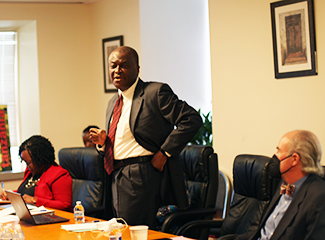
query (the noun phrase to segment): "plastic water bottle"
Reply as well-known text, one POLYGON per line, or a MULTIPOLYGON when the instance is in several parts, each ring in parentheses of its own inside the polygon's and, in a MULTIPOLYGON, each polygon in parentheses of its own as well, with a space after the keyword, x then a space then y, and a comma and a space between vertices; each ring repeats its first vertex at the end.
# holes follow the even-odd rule
POLYGON ((3 227, 3 229, 1 239, 4 240, 12 240, 13 238, 12 234, 9 228, 11 227, 7 225, 3 227))
POLYGON ((4 231, 3 227, 3 224, 1 222, 0 224, 0 239, 2 239, 3 229, 4 231))
POLYGON ((14 227, 13 240, 25 240, 25 236, 23 230, 22 230, 20 225, 18 224, 17 223, 14 227))
POLYGON ((14 227, 13 229, 13 224, 12 223, 8 223, 7 225, 9 229, 9 230, 13 236, 14 227))
POLYGON ((75 223, 81 223, 85 222, 84 209, 85 208, 81 205, 81 201, 76 201, 76 204, 74 208, 74 215, 75 223))

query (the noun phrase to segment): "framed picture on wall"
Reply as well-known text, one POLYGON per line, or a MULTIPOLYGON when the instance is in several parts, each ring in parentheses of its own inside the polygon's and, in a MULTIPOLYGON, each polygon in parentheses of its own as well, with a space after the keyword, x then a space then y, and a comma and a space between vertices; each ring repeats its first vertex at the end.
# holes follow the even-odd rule
POLYGON ((298 77, 303 76, 317 75, 316 62, 316 45, 315 36, 314 13, 314 7, 313 0, 286 0, 282 1, 271 3, 271 16, 272 24, 273 46, 274 62, 275 78, 279 79, 282 78, 298 77))
POLYGON ((104 85, 105 93, 118 91, 117 90, 110 79, 109 72, 109 65, 108 58, 111 52, 117 48, 121 46, 123 46, 123 36, 115 36, 117 37, 113 37, 102 39, 103 60, 104 78, 104 85))
POLYGON ((12 165, 10 151, 10 145, 8 119, 7 109, 7 105, 0 105, 0 172, 3 171, 11 171, 12 169, 12 165))

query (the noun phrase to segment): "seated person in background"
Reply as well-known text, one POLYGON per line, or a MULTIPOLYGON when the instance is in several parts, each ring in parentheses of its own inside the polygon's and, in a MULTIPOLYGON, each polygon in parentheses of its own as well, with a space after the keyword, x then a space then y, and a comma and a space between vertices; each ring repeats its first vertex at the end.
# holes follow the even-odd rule
MULTIPOLYGON (((23 181, 17 190, 23 197, 26 203, 33 204, 37 206, 43 206, 68 211, 72 211, 72 179, 68 171, 64 169, 55 162, 54 148, 53 147, 49 140, 41 136, 35 135, 23 142, 19 148, 19 154, 22 160, 26 162, 27 168, 26 168, 23 181)), ((0 198, 4 200, 8 198, 3 190, 0 198)))
POLYGON ((279 190, 274 196, 266 212, 259 225, 257 232, 253 233, 251 238, 240 236, 237 239, 271 239, 269 240, 292 239, 296 240, 305 239, 324 239, 325 233, 325 181, 320 177, 323 177, 323 168, 320 163, 322 152, 320 142, 314 134, 308 131, 300 130, 296 130, 286 134, 280 139, 276 153, 270 161, 268 169, 270 174, 274 178, 282 178, 281 189, 279 185, 279 190))
POLYGON ((96 144, 94 144, 92 140, 89 139, 90 135, 89 131, 92 127, 93 128, 99 129, 99 127, 94 125, 89 125, 91 126, 86 127, 83 131, 82 135, 84 146, 88 148, 96 148, 96 144))

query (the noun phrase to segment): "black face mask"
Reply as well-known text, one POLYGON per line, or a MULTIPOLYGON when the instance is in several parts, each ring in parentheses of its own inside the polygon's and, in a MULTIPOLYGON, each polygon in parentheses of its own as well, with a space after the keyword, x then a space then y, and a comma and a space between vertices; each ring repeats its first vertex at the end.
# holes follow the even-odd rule
MULTIPOLYGON (((276 155, 273 155, 273 156, 270 161, 268 165, 268 167, 269 175, 273 178, 277 178, 281 179, 282 174, 283 174, 289 171, 292 167, 292 166, 287 170, 285 172, 281 173, 280 168, 280 161, 276 155)), ((286 159, 287 159, 293 155, 290 155, 283 159, 282 160, 282 161, 286 159)))

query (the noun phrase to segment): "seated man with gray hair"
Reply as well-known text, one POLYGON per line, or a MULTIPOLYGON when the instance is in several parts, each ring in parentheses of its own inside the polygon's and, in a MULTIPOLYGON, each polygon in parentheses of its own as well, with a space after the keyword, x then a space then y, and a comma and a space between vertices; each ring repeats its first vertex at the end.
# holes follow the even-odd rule
POLYGON ((252 234, 248 233, 238 237, 238 239, 264 240, 267 239, 273 240, 288 239, 300 240, 301 239, 324 239, 325 233, 325 182, 322 178, 325 173, 321 164, 321 153, 322 155, 321 145, 318 139, 312 132, 303 130, 296 130, 287 133, 281 138, 277 147, 277 151, 270 161, 268 169, 271 176, 275 178, 280 178, 283 180, 278 192, 274 196, 260 223, 257 231, 252 234))

